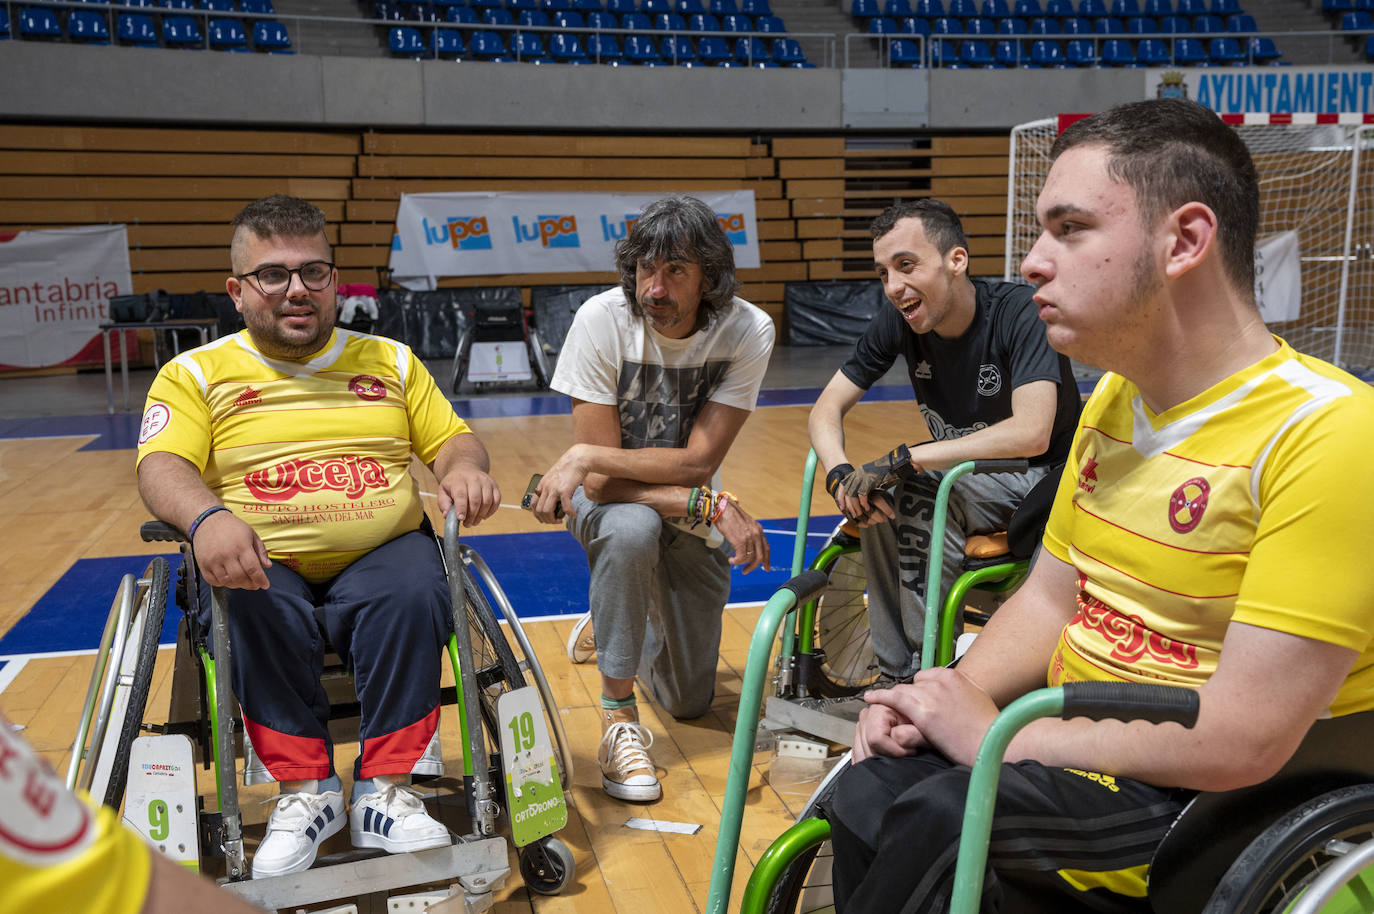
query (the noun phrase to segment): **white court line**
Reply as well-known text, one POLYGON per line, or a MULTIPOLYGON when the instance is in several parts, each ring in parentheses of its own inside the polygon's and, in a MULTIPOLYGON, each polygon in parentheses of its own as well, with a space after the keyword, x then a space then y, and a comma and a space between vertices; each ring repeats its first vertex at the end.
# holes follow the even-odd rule
POLYGON ((5 665, 0 671, 0 694, 13 681, 24 667, 28 660, 28 656, 21 656, 19 657, 10 657, 0 658, 7 661, 5 665))
MULTIPOLYGON (((97 653, 97 649, 84 649, 64 651, 42 652, 14 655, 0 655, 0 661, 7 661, 6 665, 0 671, 0 693, 9 686, 29 660, 92 655, 97 653)), ((171 650, 175 648, 175 644, 159 644, 159 650, 171 650)))
POLYGON ((103 433, 84 433, 80 434, 50 435, 0 437, 0 442, 7 441, 17 441, 54 440, 88 438, 98 438, 103 433))

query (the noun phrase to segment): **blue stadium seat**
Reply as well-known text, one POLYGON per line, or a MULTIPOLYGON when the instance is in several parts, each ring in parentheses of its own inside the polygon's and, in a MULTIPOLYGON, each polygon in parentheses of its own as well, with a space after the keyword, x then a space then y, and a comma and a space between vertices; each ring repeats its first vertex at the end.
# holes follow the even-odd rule
POLYGON ((726 39, 719 36, 705 36, 697 40, 697 51, 698 59, 704 63, 714 65, 732 58, 726 39))
POLYGON ((996 60, 991 48, 985 40, 966 40, 961 43, 960 50, 960 61, 970 67, 977 68, 991 68, 997 66, 996 60))
POLYGON ((176 11, 195 11, 196 7, 196 0, 161 0, 161 6, 166 9, 176 11))
POLYGON ((240 9, 244 14, 261 15, 275 15, 275 8, 270 0, 240 0, 240 9))
POLYGON ((1108 39, 1103 42, 1100 59, 1103 66, 1114 67, 1128 67, 1136 64, 1136 60, 1134 52, 1129 41, 1117 39, 1108 39))
POLYGON ((678 13, 686 17, 696 14, 706 13, 707 11, 701 0, 674 0, 673 5, 673 11, 678 13))
POLYGON ((573 10, 555 12, 550 19, 553 26, 560 29, 581 29, 585 27, 586 23, 581 12, 573 10))
POLYGON ((930 25, 928 21, 922 18, 916 17, 909 17, 902 20, 899 24, 899 33, 909 35, 920 35, 924 37, 930 37, 930 25))
POLYGON ((1192 31, 1191 23, 1186 17, 1179 15, 1162 17, 1158 21, 1160 33, 1167 34, 1187 33, 1192 31))
POLYGON ((950 68, 959 64, 959 55, 958 48, 952 40, 946 39, 934 39, 928 43, 929 65, 933 67, 941 67, 950 68))
POLYGON ((1022 65, 1024 54, 1020 41, 1004 39, 997 42, 994 48, 994 56, 997 62, 1006 67, 1014 68, 1022 65))
POLYGON ((372 18, 384 21, 404 21, 405 17, 404 13, 399 7, 388 0, 375 0, 372 4, 372 18))
POLYGON ((726 14, 721 17, 722 30, 728 32, 750 32, 754 31, 752 20, 751 18, 742 14, 726 14))
POLYGON ((851 9, 851 14, 855 19, 866 20, 882 15, 882 11, 877 0, 854 0, 851 9))
POLYGON ((1059 18, 1066 18, 1077 15, 1077 11, 1072 0, 1047 0, 1045 16, 1059 18))
POLYGON ((944 17, 946 13, 943 0, 917 0, 914 8, 916 15, 932 20, 944 17))
POLYGON ((550 26, 550 21, 548 13, 539 9, 521 9, 519 13, 517 21, 519 25, 534 28, 546 28, 550 26))
POLYGON ((897 34, 900 30, 897 21, 889 17, 881 16, 868 20, 867 33, 876 35, 893 34, 897 34))
POLYGON ((736 0, 709 0, 708 5, 708 12, 719 17, 720 16, 735 14, 739 12, 736 0))
POLYGON ((1064 51, 1065 58, 1067 62, 1077 67, 1094 67, 1098 65, 1098 57, 1092 41, 1087 39, 1074 39, 1067 42, 1064 51))
POLYGON ((292 45, 288 31, 282 23, 272 20, 261 20, 254 23, 253 40, 255 49, 275 53, 293 53, 291 49, 292 45))
POLYGON ((1173 0, 1145 0, 1143 10, 1144 15, 1156 18, 1175 14, 1174 4, 1173 0))
POLYGON ((679 64, 696 60, 696 53, 691 41, 687 37, 671 34, 664 37, 660 44, 660 52, 662 59, 670 63, 679 64))
POLYGON ((657 46, 649 35, 636 35, 625 36, 624 43, 624 59, 630 63, 641 64, 651 61, 661 61, 657 46))
POLYGON ((720 25, 715 16, 709 13, 693 13, 688 18, 687 23, 689 31, 707 32, 715 32, 720 31, 720 25))
POLYGON ((686 29, 686 21, 682 15, 675 13, 659 13, 652 16, 651 25, 654 30, 661 31, 682 31, 686 29))
POLYGON ((1005 0, 983 0, 980 6, 980 15, 985 18, 996 20, 1010 17, 1012 14, 1010 4, 1005 0))
POLYGON ((623 16, 629 13, 637 12, 637 6, 634 0, 606 0, 605 10, 618 16, 623 16))
POLYGON ((510 26, 515 25, 514 15, 507 9, 499 7, 493 7, 482 10, 482 20, 485 25, 510 26))
POLYGON ((1142 17, 1134 17, 1126 21, 1126 28, 1127 34, 1133 34, 1137 35, 1148 34, 1159 34, 1159 27, 1157 22, 1153 17, 1144 16, 1142 17))
MULTIPOLYGON (((75 42, 92 45, 108 44, 110 40, 109 28, 103 15, 90 10, 76 10, 70 13, 67 24, 67 31, 69 39, 75 42)), ((0 19, 4 19, 3 37, 8 37, 9 33, 8 16, 0 11, 0 19)))
POLYGON ((772 41, 772 59, 781 65, 793 65, 797 63, 805 62, 806 58, 797 40, 792 38, 779 38, 772 41))
POLYGON ((398 26, 390 29, 388 36, 388 49, 393 55, 417 59, 429 57, 429 49, 419 30, 410 26, 398 26))
MULTIPOLYGON (((914 16, 915 13, 909 0, 885 0, 882 7, 882 15, 897 19, 914 16)), ((853 8, 858 9, 861 4, 856 0, 853 8)), ((856 16, 860 13, 854 12, 852 14, 856 16)))
POLYGON ((1139 4, 1138 0, 1112 0, 1110 11, 1110 15, 1123 19, 1142 15, 1143 12, 1139 4))
POLYGON ((1200 65, 1208 61, 1208 53, 1200 40, 1191 38, 1183 38, 1175 40, 1173 59, 1176 64, 1182 66, 1193 66, 1200 65))
POLYGON ((512 50, 518 60, 525 62, 542 59, 547 56, 541 35, 531 32, 515 32, 512 50))
POLYGON ((1241 46, 1239 41, 1232 36, 1210 39, 1208 46, 1208 57, 1214 63, 1220 65, 1244 65, 1248 64, 1246 52, 1241 46))
POLYGON ((1003 35, 1024 35, 1029 34, 1029 26, 1027 20, 1019 18, 1006 18, 998 21, 997 26, 997 33, 1003 35))
POLYGON ((1062 52, 1057 42, 1040 38, 1032 43, 1030 51, 1030 59, 1033 64, 1042 67, 1063 67, 1067 66, 1062 52))
POLYGON ((490 60, 504 56, 506 51, 504 43, 500 34, 496 32, 483 30, 473 32, 469 37, 468 42, 469 54, 477 59, 490 60))
POLYGON ((921 63, 921 57, 918 42, 907 39, 901 39, 891 42, 889 49, 889 64, 894 67, 919 67, 921 63))
POLYGON ((1094 33, 1100 35, 1119 35, 1125 33, 1125 25, 1123 20, 1111 16, 1093 19, 1094 33))
POLYGON ((1365 58, 1368 60, 1374 61, 1374 36, 1370 36, 1365 40, 1364 51, 1365 58))
POLYGON ((60 22, 54 10, 43 8, 25 8, 19 12, 19 34, 21 38, 35 40, 60 40, 62 36, 62 30, 60 22))
POLYGON ((1207 14, 1209 11, 1206 0, 1176 0, 1176 15, 1190 18, 1194 16, 1207 14))
POLYGON ((768 49, 761 38, 752 38, 742 37, 736 40, 735 49, 735 59, 743 63, 751 63, 769 58, 768 49))
POLYGON ((1093 25, 1092 20, 1081 17, 1070 17, 1061 21, 1061 29, 1063 34, 1070 35, 1088 35, 1093 33, 1093 25))
POLYGON ((204 47, 205 41, 198 23, 194 18, 183 16, 167 16, 162 23, 162 33, 163 45, 170 48, 193 49, 200 49, 204 47))
POLYGON ((1059 20, 1048 16, 1030 20, 1030 33, 1034 35, 1043 35, 1060 34, 1062 31, 1062 26, 1059 20))
POLYGON ((1038 0, 1015 0, 1013 8, 1013 15, 1019 18, 1026 19, 1037 18, 1044 15, 1043 8, 1038 0))
POLYGON ((248 37, 242 23, 236 19, 218 18, 209 20, 208 27, 208 37, 210 48, 214 50, 231 51, 248 51, 248 37))
POLYGON ((461 32, 456 29, 440 28, 434 30, 434 49, 437 57, 444 59, 458 59, 466 55, 466 50, 461 32))
POLYGON ((996 23, 991 19, 983 17, 976 17, 965 20, 965 34, 974 35, 983 35, 990 36, 996 34, 996 23))
POLYGON ((616 29, 620 27, 619 21, 614 14, 604 11, 595 11, 587 14, 587 27, 595 29, 616 29))
POLYGON ((595 12, 605 12, 604 3, 600 0, 573 0, 573 9, 579 13, 588 14, 595 12))
POLYGON ((661 13, 672 12, 672 0, 642 0, 640 7, 640 11, 652 16, 661 13))
POLYGON ((212 12, 230 13, 238 11, 235 0, 199 0, 198 5, 199 9, 212 12))
POLYGON ((954 35, 963 34, 963 25, 960 19, 952 17, 943 17, 932 20, 931 24, 932 28, 932 34, 937 35, 954 35))
POLYGON ((1208 34, 1219 33, 1225 31, 1224 25, 1222 21, 1219 17, 1212 15, 1197 16, 1193 20, 1193 32, 1208 34))
POLYGON ((623 56, 618 42, 613 35, 593 34, 587 37, 587 53, 590 59, 600 62, 620 61, 623 56))
POLYGON ((1212 14, 1222 17, 1243 13, 1239 0, 1211 0, 1210 6, 1210 10, 1212 14))
POLYGON ((549 46, 549 55, 555 62, 568 63, 587 60, 586 55, 578 35, 559 32, 551 36, 549 46))
POLYGON ((573 10, 573 0, 539 0, 539 8, 544 11, 551 14, 555 12, 573 10))
POLYGON ((756 17, 769 15, 773 15, 769 0, 739 0, 739 8, 742 13, 756 17))
POLYGON ((1159 39, 1144 39, 1137 42, 1136 57, 1139 63, 1148 67, 1168 65, 1171 61, 1169 50, 1165 42, 1159 39))
POLYGON ((1228 33, 1235 34, 1244 34, 1259 31, 1257 23, 1253 16, 1241 13, 1243 14, 1232 14, 1226 18, 1226 29, 1228 33))
POLYGON ((766 15, 761 15, 756 17, 755 22, 755 27, 756 31, 768 33, 785 33, 787 30, 781 18, 776 16, 766 15))
POLYGON ((490 8, 503 6, 501 0, 469 0, 469 6, 478 12, 480 18, 481 11, 490 8))
POLYGON ((629 30, 642 31, 650 31, 652 27, 649 17, 645 14, 636 12, 624 14, 621 18, 621 28, 629 30))
POLYGON ((1108 15, 1108 9, 1104 0, 1080 0, 1076 16, 1086 18, 1094 18, 1108 15))
POLYGON ((506 0, 505 8, 512 12, 512 14, 517 15, 522 11, 527 10, 539 10, 538 0, 506 0))
POLYGON ((973 0, 948 0, 947 8, 948 10, 947 15, 961 19, 967 19, 972 18, 978 15, 977 3, 973 0))
POLYGON ((8 14, 0 15, 0 40, 8 40, 12 39, 10 20, 8 14))
POLYGON ((116 35, 119 43, 138 47, 159 47, 156 28, 151 17, 145 14, 137 13, 122 13, 117 20, 116 35))
POLYGON ((461 6, 449 6, 446 15, 446 20, 450 23, 468 25, 475 25, 479 23, 480 19, 477 10, 465 5, 461 6))
POLYGON ((1362 31, 1374 28, 1374 15, 1366 11, 1358 10, 1342 14, 1340 20, 1340 29, 1344 31, 1362 31))
POLYGON ((1256 63, 1271 64, 1279 60, 1282 56, 1282 52, 1278 50, 1273 40, 1268 37, 1256 37, 1250 39, 1248 47, 1250 59, 1256 63))

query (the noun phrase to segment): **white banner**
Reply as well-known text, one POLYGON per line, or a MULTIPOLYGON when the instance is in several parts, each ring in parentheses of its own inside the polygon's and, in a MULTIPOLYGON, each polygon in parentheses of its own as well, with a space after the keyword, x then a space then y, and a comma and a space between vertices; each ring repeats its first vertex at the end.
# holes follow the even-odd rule
POLYGON ((1262 319, 1267 323, 1292 321, 1298 319, 1301 308, 1301 270, 1298 232, 1290 230, 1266 238, 1257 243, 1255 253, 1255 295, 1262 319))
MULTIPOLYGON (((531 273, 600 272, 614 270, 613 248, 646 206, 664 195, 660 194, 545 193, 438 193, 402 195, 389 263, 394 281, 410 289, 433 288, 437 277, 531 273)), ((747 190, 695 194, 714 210, 735 250, 736 268, 757 268, 760 264, 753 192, 747 190)))
POLYGON ((10 235, 0 234, 0 367, 32 368, 101 360, 97 325, 108 321, 108 298, 132 292, 126 227, 122 225, 101 225, 48 230, 24 231, 10 235))
POLYGON ((1294 67, 1239 67, 1147 69, 1143 71, 1146 97, 1178 97, 1191 99, 1222 114, 1261 112, 1269 114, 1307 113, 1374 113, 1374 69, 1367 67, 1294 67))

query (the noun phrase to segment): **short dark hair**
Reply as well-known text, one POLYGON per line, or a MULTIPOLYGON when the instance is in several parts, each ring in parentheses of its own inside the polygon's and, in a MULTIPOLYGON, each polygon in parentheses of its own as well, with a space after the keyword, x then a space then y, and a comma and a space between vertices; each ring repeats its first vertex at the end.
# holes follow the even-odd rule
POLYGON ((250 202, 234 217, 232 224, 235 230, 231 247, 231 267, 237 271, 244 229, 260 239, 279 237, 305 238, 318 234, 325 238, 326 215, 320 208, 303 199, 285 194, 275 194, 250 202))
POLYGON ((1254 249, 1259 221, 1258 174, 1248 149, 1239 136, 1210 109, 1195 102, 1181 99, 1153 99, 1120 105, 1071 125, 1058 137, 1051 150, 1051 162, 1075 146, 1097 144, 1107 147, 1107 174, 1133 189, 1144 225, 1151 228, 1164 214, 1190 202, 1201 202, 1217 213, 1222 261, 1228 277, 1246 297, 1253 301, 1254 249))
POLYGON ((644 314, 636 298, 636 271, 639 263, 652 264, 676 260, 696 263, 703 273, 703 291, 695 330, 702 329, 716 316, 727 310, 739 286, 735 273, 733 248, 713 210, 697 197, 676 195, 659 199, 648 205, 615 247, 615 259, 622 289, 633 313, 637 316, 644 314))
POLYGON ((915 218, 921 221, 925 235, 943 257, 955 247, 961 247, 968 251, 968 242, 959 217, 949 205, 940 200, 932 198, 922 198, 897 203, 887 208, 873 220, 870 226, 871 239, 876 241, 890 232, 901 219, 915 218))

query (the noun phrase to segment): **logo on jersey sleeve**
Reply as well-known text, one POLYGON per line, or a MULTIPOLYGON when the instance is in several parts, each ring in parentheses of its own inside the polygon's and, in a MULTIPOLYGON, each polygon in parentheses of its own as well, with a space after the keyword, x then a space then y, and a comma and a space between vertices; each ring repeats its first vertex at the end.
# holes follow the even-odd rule
POLYGON ((352 378, 349 383, 349 390, 356 394, 360 399, 372 401, 384 399, 387 393, 385 385, 382 381, 375 377, 367 375, 359 375, 352 378))
POLYGON ((52 866, 77 856, 94 841, 95 831, 90 811, 75 795, 67 791, 54 773, 17 737, 10 732, 8 723, 0 720, 0 855, 34 867, 52 866))
POLYGON ((357 498, 369 489, 386 489, 389 484, 384 467, 374 457, 347 456, 320 461, 305 459, 292 459, 269 468, 251 471, 244 478, 245 486, 262 502, 285 502, 299 494, 326 490, 339 491, 351 499, 357 498))
POLYGON ((142 419, 138 441, 138 445, 143 445, 154 438, 168 426, 170 419, 170 410, 165 404, 155 403, 148 407, 142 419))
POLYGON ((1200 522, 1207 507, 1210 490, 1210 486, 1205 478, 1195 477, 1186 481, 1173 492, 1169 502, 1168 517, 1170 525, 1175 532, 1185 534, 1194 530, 1200 522))

